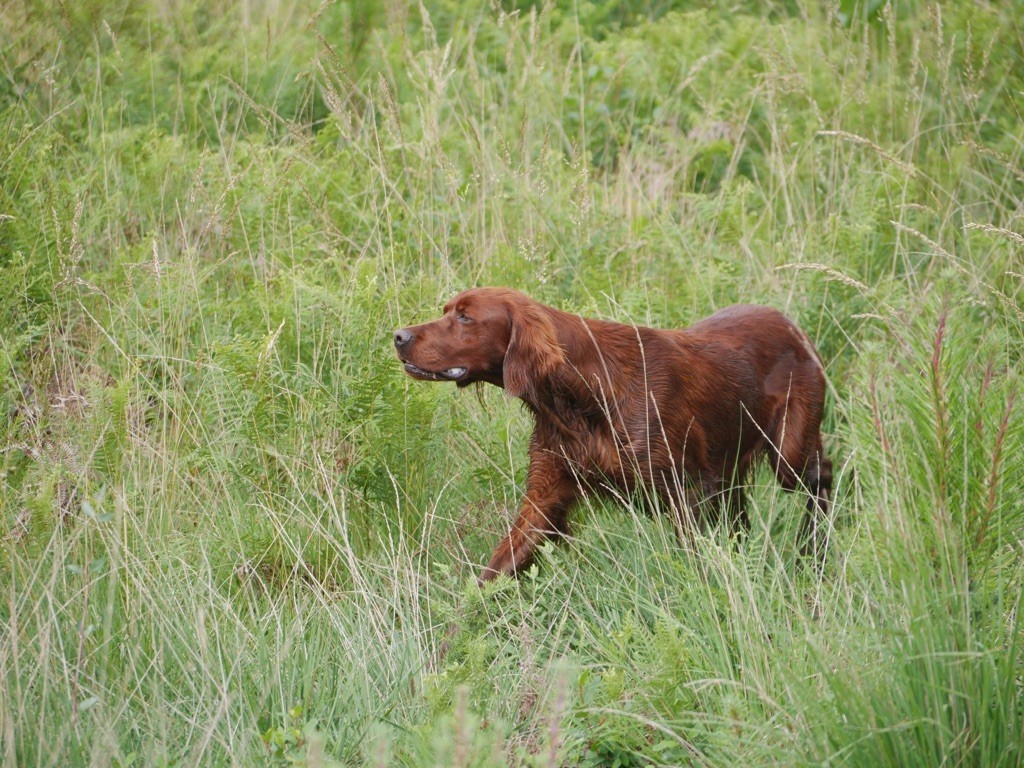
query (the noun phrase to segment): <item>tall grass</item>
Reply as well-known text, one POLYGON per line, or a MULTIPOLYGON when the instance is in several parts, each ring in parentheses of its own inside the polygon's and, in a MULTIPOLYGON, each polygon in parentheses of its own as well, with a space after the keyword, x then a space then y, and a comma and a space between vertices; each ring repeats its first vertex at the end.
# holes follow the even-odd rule
POLYGON ((478 8, 444 0, 422 4, 285 0, 275 3, 7 3, 0 18, 0 406, 8 416, 0 428, 0 753, 5 765, 1020 765, 1024 721, 1024 655, 1021 621, 1024 471, 1020 401, 1022 231, 1021 24, 1009 6, 968 3, 500 3, 478 8), (405 380, 389 349, 391 328, 432 316, 451 291, 474 284, 510 284, 572 312, 677 327, 736 300, 775 304, 799 321, 821 349, 830 377, 826 446, 838 469, 828 554, 821 571, 801 564, 794 546, 802 500, 781 493, 765 471, 752 480, 750 537, 709 529, 681 548, 668 522, 628 499, 590 500, 576 512, 570 546, 545 548, 536 569, 478 590, 473 577, 517 506, 530 424, 518 406, 495 390, 461 393, 405 380), (459 627, 443 660, 436 653, 451 625, 459 627))

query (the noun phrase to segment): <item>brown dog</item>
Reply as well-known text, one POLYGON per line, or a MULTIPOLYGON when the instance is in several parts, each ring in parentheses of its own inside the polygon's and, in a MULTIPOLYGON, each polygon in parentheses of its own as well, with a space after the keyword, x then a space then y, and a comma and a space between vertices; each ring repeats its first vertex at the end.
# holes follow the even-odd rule
POLYGON ((394 344, 407 373, 417 379, 454 382, 460 387, 479 381, 488 382, 523 400, 535 417, 526 492, 518 518, 479 577, 481 582, 525 568, 544 539, 566 535, 570 508, 586 489, 612 485, 631 493, 637 487, 652 490, 674 513, 681 536, 699 511, 717 512, 725 499, 735 518, 747 525, 740 485, 757 457, 767 455, 783 488, 792 491, 801 488, 810 495, 802 531, 805 551, 815 545, 816 511, 827 515, 832 478, 832 463, 823 455, 820 431, 826 383, 822 362, 804 332, 775 309, 750 305, 731 306, 684 330, 661 330, 584 318, 539 304, 520 292, 497 287, 465 290, 448 302, 440 319, 394 332, 394 344))

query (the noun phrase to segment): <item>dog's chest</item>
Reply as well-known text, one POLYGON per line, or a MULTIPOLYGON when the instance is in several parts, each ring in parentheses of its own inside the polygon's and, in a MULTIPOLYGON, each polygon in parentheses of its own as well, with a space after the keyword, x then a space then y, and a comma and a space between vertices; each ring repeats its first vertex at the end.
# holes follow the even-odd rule
POLYGON ((642 429, 627 429, 625 425, 615 430, 606 417, 601 420, 577 424, 575 429, 560 430, 556 438, 558 444, 557 453, 567 460, 575 473, 585 479, 603 478, 612 481, 631 489, 638 480, 648 480, 682 460, 682 450, 674 451, 665 440, 665 436, 642 429))

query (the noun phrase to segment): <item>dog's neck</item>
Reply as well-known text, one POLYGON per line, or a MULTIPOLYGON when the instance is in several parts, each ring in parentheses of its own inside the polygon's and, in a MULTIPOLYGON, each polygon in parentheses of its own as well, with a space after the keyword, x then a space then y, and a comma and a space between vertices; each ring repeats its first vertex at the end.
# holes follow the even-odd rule
POLYGON ((615 414, 618 405, 629 393, 617 391, 614 382, 621 379, 613 374, 624 367, 635 367, 638 347, 637 330, 631 326, 586 318, 546 308, 557 316, 556 326, 559 344, 563 350, 564 361, 554 372, 536 381, 521 397, 534 416, 539 427, 555 429, 565 441, 577 440, 582 430, 593 430, 617 421, 615 414), (603 340, 600 346, 596 343, 599 336, 603 340))

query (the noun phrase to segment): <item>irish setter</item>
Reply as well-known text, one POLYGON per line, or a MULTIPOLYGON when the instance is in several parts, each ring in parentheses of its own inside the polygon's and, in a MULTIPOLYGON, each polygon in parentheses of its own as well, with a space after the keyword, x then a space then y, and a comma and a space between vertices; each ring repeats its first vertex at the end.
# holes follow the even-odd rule
POLYGON ((822 362, 805 333, 775 308, 736 304, 684 330, 662 330, 585 318, 542 305, 522 293, 504 288, 479 288, 461 292, 446 304, 442 318, 394 332, 394 345, 407 373, 416 379, 455 382, 460 388, 474 382, 488 382, 523 400, 534 416, 527 485, 519 516, 480 575, 481 582, 524 569, 544 539, 567 535, 569 510, 585 490, 613 486, 630 493, 637 489, 651 490, 672 513, 681 537, 697 515, 727 510, 745 526, 742 484, 755 459, 766 454, 783 489, 810 494, 802 530, 805 551, 814 546, 817 514, 827 515, 832 478, 832 463, 823 454, 820 432, 826 384, 822 362))

